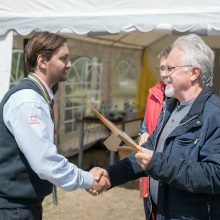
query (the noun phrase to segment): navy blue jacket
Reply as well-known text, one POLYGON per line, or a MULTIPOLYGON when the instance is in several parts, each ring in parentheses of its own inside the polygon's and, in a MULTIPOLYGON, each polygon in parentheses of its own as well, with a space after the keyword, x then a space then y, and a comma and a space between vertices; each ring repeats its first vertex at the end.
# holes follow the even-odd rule
MULTIPOLYGON (((145 173, 141 169, 136 162, 133 154, 115 164, 107 168, 109 173, 112 186, 115 186, 144 175, 149 175, 155 179, 159 180, 159 185, 157 211, 157 219, 196 219, 205 220, 209 219, 216 220, 220 219, 220 98, 214 94, 211 88, 208 87, 203 89, 199 95, 195 100, 189 112, 180 123, 178 127, 173 130, 166 140, 163 153, 154 151, 153 156, 145 173)), ((169 118, 176 105, 176 99, 170 99, 168 103, 163 117, 159 120, 158 125, 154 132, 148 139, 144 146, 150 149, 154 149, 161 131, 169 118)))

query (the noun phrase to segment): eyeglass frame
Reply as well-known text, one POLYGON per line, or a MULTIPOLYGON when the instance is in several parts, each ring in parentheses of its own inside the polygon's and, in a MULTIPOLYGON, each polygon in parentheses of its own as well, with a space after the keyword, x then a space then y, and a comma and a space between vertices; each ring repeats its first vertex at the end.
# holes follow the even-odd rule
POLYGON ((180 66, 160 66, 159 69, 161 71, 165 71, 169 73, 175 71, 176 68, 191 67, 195 67, 191 65, 182 65, 180 66))

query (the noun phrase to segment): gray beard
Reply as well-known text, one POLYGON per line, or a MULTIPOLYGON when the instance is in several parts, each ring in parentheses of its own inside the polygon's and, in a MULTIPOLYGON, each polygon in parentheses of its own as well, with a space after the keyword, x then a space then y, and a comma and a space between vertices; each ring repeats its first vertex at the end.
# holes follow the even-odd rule
POLYGON ((169 88, 165 87, 165 96, 171 98, 174 96, 174 93, 172 88, 169 88))

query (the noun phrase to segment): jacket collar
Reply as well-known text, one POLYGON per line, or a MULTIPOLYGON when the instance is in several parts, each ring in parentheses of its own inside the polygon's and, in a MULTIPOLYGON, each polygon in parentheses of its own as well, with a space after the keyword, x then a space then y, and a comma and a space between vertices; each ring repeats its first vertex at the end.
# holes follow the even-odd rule
MULTIPOLYGON (((180 125, 184 125, 185 124, 187 126, 178 126, 177 128, 173 130, 169 136, 170 137, 180 135, 184 133, 188 130, 193 127, 202 126, 203 122, 202 120, 202 116, 201 116, 206 103, 209 98, 213 93, 213 89, 210 87, 205 87, 197 97, 193 103, 188 113, 183 119, 180 123, 180 125)), ((165 120, 167 123, 167 121, 172 113, 172 112, 175 107, 177 103, 177 99, 171 99, 168 107, 167 108, 167 109, 169 113, 166 114, 166 118, 165 120)))
POLYGON ((183 123, 189 119, 190 118, 196 115, 201 115, 201 113, 202 113, 205 106, 205 104, 206 102, 213 93, 213 88, 209 87, 205 87, 197 97, 193 103, 190 109, 190 110, 186 116, 182 121, 182 123, 183 123))
MULTIPOLYGON (((190 110, 187 115, 187 118, 192 116, 201 114, 203 111, 205 104, 208 99, 213 93, 213 88, 209 87, 205 87, 196 98, 191 107, 190 110)), ((167 107, 168 111, 172 113, 172 112, 176 106, 178 102, 178 100, 174 98, 169 98, 167 102, 167 107)))

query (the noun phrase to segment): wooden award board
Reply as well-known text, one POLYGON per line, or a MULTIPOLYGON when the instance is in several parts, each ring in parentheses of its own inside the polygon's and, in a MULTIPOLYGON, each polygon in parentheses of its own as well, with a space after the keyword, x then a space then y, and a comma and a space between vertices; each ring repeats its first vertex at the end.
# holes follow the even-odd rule
POLYGON ((141 149, 135 141, 131 138, 124 132, 118 128, 110 121, 100 113, 94 108, 92 108, 93 113, 95 113, 95 114, 103 123, 104 124, 111 130, 113 134, 114 134, 118 137, 127 145, 132 148, 133 151, 138 152, 142 151, 141 149))

